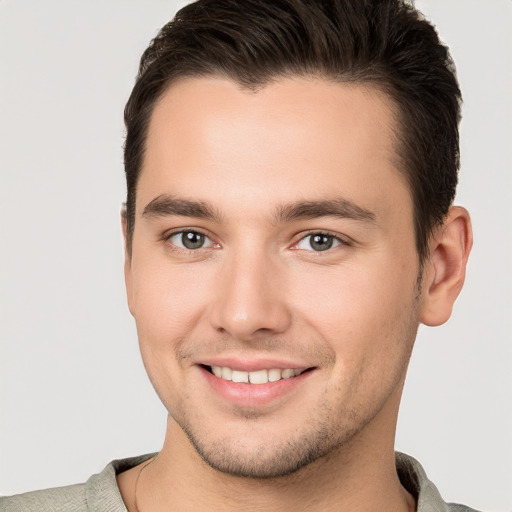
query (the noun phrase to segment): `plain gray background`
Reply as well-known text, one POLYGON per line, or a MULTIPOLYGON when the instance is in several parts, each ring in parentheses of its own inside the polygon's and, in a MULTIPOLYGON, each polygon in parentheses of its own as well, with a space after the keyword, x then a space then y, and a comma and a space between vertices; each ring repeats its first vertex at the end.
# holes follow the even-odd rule
MULTIPOLYGON (((0 282, 1 288, 0 347, 0 495, 83 481, 112 459, 159 450, 165 432, 165 412, 149 384, 139 357, 134 323, 127 310, 124 294, 119 209, 125 193, 122 159, 123 128, 122 111, 131 88, 141 52, 158 30, 184 2, 157 0, 5 0, 0 2, 0 282)), ((472 211, 475 244, 464 289, 449 323, 439 328, 421 328, 410 369, 399 420, 397 448, 418 457, 447 500, 462 502, 487 511, 512 511, 512 100, 512 2, 508 0, 425 0, 417 3, 437 26, 443 40, 452 48, 465 100, 462 128, 462 169, 457 202, 472 211)))

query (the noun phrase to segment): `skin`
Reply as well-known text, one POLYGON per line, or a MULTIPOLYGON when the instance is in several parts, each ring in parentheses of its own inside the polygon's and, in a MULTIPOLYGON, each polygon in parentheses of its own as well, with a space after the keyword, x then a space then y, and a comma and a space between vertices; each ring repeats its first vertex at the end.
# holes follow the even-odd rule
POLYGON ((166 438, 162 452, 142 471, 142 465, 118 476, 120 490, 129 510, 195 510, 205 507, 221 510, 323 510, 414 510, 414 500, 401 486, 395 473, 393 449, 397 414, 407 367, 419 322, 435 325, 446 321, 463 282, 465 266, 471 243, 469 216, 463 208, 453 208, 430 242, 431 254, 421 273, 414 240, 413 209, 407 184, 396 162, 393 104, 383 93, 362 85, 333 84, 320 79, 284 78, 253 93, 224 78, 209 77, 180 80, 169 88, 155 107, 149 127, 145 160, 137 188, 137 206, 131 258, 127 255, 125 269, 129 308, 136 321, 142 357, 152 383, 169 413, 166 438), (241 402, 228 399, 211 386, 212 377, 201 365, 219 359, 244 363, 265 360, 269 369, 278 361, 308 370, 287 390, 266 401, 245 397, 241 402), (204 246, 192 250, 181 247, 183 231, 205 234, 204 246), (324 235, 331 248, 320 252, 311 242, 314 234, 324 235), (306 202, 311 215, 304 216, 306 202))

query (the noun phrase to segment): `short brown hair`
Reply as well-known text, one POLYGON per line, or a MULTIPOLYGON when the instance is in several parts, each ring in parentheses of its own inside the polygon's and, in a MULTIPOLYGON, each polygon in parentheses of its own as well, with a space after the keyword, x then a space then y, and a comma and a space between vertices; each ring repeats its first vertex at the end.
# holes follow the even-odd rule
POLYGON ((459 165, 459 125, 461 97, 453 62, 446 47, 441 43, 433 26, 409 4, 398 0, 200 0, 181 9, 172 21, 165 25, 143 54, 136 82, 125 109, 126 138, 124 156, 127 185, 126 221, 127 227, 127 249, 130 253, 135 219, 136 187, 143 163, 148 124, 156 102, 170 84, 179 77, 221 76, 234 80, 242 86, 253 90, 285 76, 318 76, 332 81, 371 84, 387 93, 398 108, 397 152, 401 162, 401 168, 408 181, 413 199, 416 246, 421 262, 428 254, 428 241, 433 229, 443 222, 455 195, 459 165))

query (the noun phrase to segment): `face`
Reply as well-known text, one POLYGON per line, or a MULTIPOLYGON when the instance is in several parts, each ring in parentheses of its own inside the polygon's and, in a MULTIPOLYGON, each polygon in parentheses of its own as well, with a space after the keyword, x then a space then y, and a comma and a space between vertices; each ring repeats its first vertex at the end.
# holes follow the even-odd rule
POLYGON ((385 95, 368 87, 330 83, 319 79, 283 79, 253 93, 229 81, 213 77, 183 80, 171 86, 156 106, 150 122, 145 159, 137 190, 137 206, 131 258, 126 259, 126 275, 129 305, 137 325, 142 356, 151 381, 169 413, 171 427, 185 433, 190 444, 211 467, 236 475, 265 477, 289 474, 324 456, 342 451, 356 440, 375 434, 375 427, 386 413, 396 417, 400 392, 420 317, 421 297, 417 285, 419 266, 415 248, 411 197, 404 179, 394 162, 393 107, 385 95))

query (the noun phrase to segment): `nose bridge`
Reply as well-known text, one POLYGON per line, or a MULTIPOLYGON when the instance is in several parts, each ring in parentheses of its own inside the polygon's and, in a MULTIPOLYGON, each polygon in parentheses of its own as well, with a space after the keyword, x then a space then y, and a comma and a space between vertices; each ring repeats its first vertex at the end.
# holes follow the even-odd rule
POLYGON ((285 277, 278 261, 267 252, 264 248, 256 247, 247 244, 229 253, 224 260, 219 274, 218 292, 212 312, 212 325, 217 329, 228 333, 238 339, 248 339, 259 333, 276 333, 283 332, 288 327, 291 316, 287 306, 284 287, 285 277))

